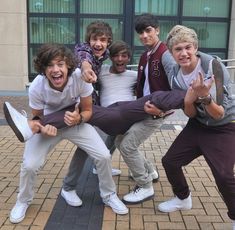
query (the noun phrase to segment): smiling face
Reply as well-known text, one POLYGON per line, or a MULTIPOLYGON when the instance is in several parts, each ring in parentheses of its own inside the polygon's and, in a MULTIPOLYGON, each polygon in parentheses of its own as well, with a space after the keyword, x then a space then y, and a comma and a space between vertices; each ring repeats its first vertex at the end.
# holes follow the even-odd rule
POLYGON ((157 43, 158 43, 159 39, 158 34, 159 36, 159 28, 155 28, 151 26, 149 26, 144 29, 144 30, 139 33, 139 38, 142 44, 149 49, 150 49, 154 48, 157 43))
POLYGON ((187 74, 193 71, 196 66, 198 62, 197 52, 198 50, 198 38, 196 33, 193 29, 186 27, 182 25, 175 25, 168 34, 166 39, 166 43, 168 48, 172 54, 175 60, 180 66, 184 74, 187 74))
POLYGON ((96 35, 92 34, 90 38, 90 41, 89 42, 92 49, 93 53, 96 58, 98 58, 102 57, 106 50, 109 44, 109 40, 107 36, 105 35, 96 35))
POLYGON ((45 74, 48 80, 51 87, 52 88, 59 91, 63 91, 64 88, 68 81, 68 67, 65 60, 64 59, 60 57, 56 57, 51 61, 49 63, 45 70, 45 74))
POLYGON ((173 56, 175 60, 180 66, 183 72, 183 73, 187 74, 192 72, 196 66, 197 64, 198 59, 196 55, 197 51, 197 49, 193 43, 189 42, 182 42, 172 46, 172 50, 171 51, 173 56))
POLYGON ((121 50, 123 51, 120 51, 113 56, 111 57, 110 58, 112 62, 111 72, 116 74, 121 73, 126 71, 126 67, 130 60, 130 58, 126 50, 121 50))

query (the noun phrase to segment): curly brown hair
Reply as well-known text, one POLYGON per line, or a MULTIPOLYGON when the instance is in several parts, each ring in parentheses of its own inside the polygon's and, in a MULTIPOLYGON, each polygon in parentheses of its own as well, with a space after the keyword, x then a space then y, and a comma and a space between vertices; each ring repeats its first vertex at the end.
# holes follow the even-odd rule
POLYGON ((68 76, 70 76, 77 66, 77 61, 72 51, 67 47, 61 44, 45 44, 40 47, 34 60, 34 67, 37 72, 45 75, 45 71, 48 66, 52 60, 59 57, 65 61, 68 67, 68 76))

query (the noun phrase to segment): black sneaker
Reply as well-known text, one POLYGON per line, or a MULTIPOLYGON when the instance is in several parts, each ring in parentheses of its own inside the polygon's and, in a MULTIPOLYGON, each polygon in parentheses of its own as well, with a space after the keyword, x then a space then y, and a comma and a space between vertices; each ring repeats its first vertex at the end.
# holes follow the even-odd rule
POLYGON ((216 89, 216 102, 219 106, 220 105, 223 103, 224 95, 224 91, 223 86, 224 84, 223 71, 222 67, 220 63, 217 59, 213 59, 212 64, 212 69, 215 81, 216 89))

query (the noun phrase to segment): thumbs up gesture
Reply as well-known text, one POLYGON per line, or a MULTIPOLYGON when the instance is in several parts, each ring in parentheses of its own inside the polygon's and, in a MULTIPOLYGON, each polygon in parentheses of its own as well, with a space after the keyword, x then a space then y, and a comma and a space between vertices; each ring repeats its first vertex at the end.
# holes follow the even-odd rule
POLYGON ((73 112, 67 111, 65 112, 64 121, 68 126, 73 126, 79 124, 81 119, 79 106, 78 102, 75 106, 75 110, 73 112))

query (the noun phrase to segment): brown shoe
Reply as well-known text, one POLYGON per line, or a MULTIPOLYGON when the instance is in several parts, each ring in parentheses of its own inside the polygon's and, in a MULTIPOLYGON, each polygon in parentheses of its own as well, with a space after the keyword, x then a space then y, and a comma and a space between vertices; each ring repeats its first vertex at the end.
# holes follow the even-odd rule
POLYGON ((212 69, 215 81, 216 89, 216 102, 219 106, 220 105, 223 103, 224 95, 224 90, 223 86, 224 84, 223 71, 222 67, 220 63, 217 59, 213 59, 212 64, 212 69))

